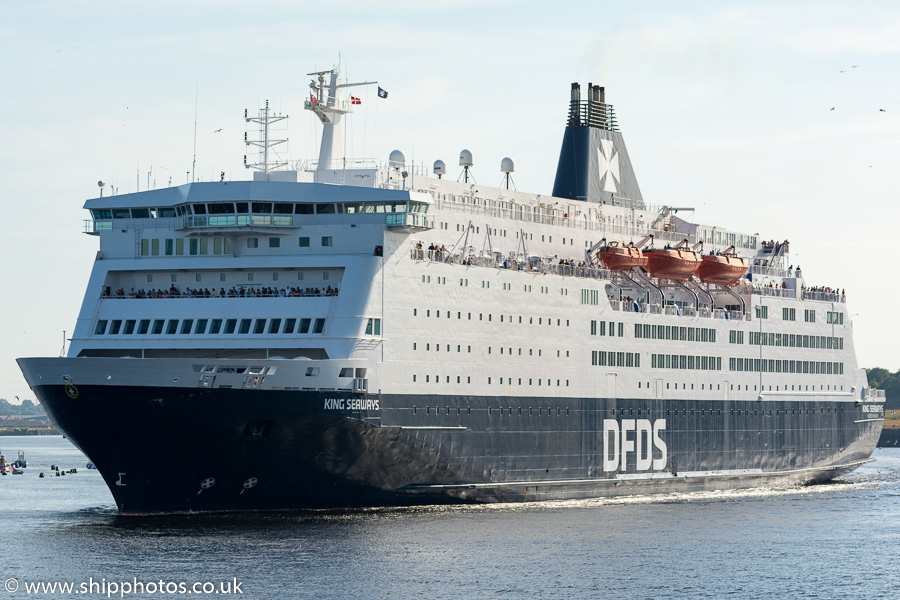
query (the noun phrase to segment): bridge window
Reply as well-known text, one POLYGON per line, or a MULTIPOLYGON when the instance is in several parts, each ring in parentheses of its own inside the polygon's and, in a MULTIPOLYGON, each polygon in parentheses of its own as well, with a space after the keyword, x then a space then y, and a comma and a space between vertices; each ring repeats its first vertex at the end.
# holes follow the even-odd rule
POLYGON ((234 205, 233 203, 211 203, 207 206, 209 214, 231 214, 235 212, 234 205))
POLYGON ((311 319, 307 318, 301 318, 298 333, 303 334, 308 334, 310 329, 311 319))

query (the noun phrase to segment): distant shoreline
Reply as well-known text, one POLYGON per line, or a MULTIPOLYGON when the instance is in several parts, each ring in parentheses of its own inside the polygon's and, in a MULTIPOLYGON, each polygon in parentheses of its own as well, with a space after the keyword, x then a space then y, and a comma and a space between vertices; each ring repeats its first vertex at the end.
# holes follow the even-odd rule
POLYGON ((0 421, 0 436, 37 435, 61 435, 60 431, 53 427, 48 418, 44 415, 28 415, 20 417, 12 418, 0 421))
POLYGON ((27 436, 50 435, 62 435, 60 431, 52 427, 0 427, 0 437, 5 436, 27 436))

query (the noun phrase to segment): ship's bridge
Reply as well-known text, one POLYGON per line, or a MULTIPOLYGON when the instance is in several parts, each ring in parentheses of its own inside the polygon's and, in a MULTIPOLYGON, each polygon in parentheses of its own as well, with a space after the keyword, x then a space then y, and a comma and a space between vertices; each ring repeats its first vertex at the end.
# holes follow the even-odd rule
POLYGON ((413 231, 432 228, 434 219, 426 215, 432 202, 430 195, 406 190, 362 188, 309 183, 265 182, 238 182, 196 183, 173 188, 88 200, 84 207, 91 212, 92 219, 85 222, 85 232, 96 235, 117 226, 128 227, 126 220, 142 220, 135 226, 172 229, 185 232, 187 236, 206 235, 211 231, 228 234, 247 235, 263 233, 276 234, 311 223, 339 223, 351 215, 354 222, 377 224, 381 223, 392 229, 413 231))

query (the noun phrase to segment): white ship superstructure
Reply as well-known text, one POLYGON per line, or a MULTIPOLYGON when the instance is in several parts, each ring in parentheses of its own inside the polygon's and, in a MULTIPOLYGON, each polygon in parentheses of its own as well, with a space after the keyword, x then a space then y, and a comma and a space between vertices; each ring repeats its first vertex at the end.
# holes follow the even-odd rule
MULTIPOLYGON (((334 71, 315 73, 312 96, 304 103, 325 125, 319 162, 306 171, 270 171, 267 157, 253 181, 211 182, 89 200, 85 232, 99 237, 100 246, 66 359, 22 359, 23 369, 63 430, 103 469, 107 445, 78 432, 76 404, 102 395, 106 410, 130 404, 120 395, 145 390, 122 415, 152 419, 168 406, 210 436, 229 431, 261 460, 282 462, 311 451, 310 491, 286 491, 270 482, 265 500, 252 505, 261 467, 242 465, 235 484, 240 496, 206 503, 220 473, 171 484, 171 498, 145 489, 153 478, 133 455, 130 465, 110 459, 104 474, 122 511, 310 506, 423 501, 583 497, 627 492, 615 486, 623 480, 639 484, 631 493, 826 480, 867 460, 880 430, 884 407, 856 362, 845 293, 808 284, 791 259, 791 243, 684 219, 693 209, 650 205, 643 200, 614 115, 601 87, 589 85, 587 102, 574 84, 554 196, 521 192, 448 179, 440 160, 431 175, 408 165, 399 151, 385 164, 346 161, 339 147, 341 118, 353 109, 334 71), (735 286, 653 276, 643 268, 609 271, 597 257, 603 240, 664 248, 682 245, 713 256, 732 249, 750 268, 735 286), (191 399, 235 416, 218 430, 191 399)), ((460 169, 471 168, 471 152, 461 152, 460 169)))

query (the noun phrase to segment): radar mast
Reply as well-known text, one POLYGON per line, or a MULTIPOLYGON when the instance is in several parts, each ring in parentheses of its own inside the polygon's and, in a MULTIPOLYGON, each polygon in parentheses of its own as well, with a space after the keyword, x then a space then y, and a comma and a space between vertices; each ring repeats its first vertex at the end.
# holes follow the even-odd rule
POLYGON ((339 83, 339 74, 336 68, 330 70, 310 73, 306 75, 317 77, 310 82, 310 98, 304 101, 304 108, 315 113, 323 125, 323 130, 317 169, 321 171, 344 168, 341 129, 341 120, 343 115, 353 112, 352 106, 359 103, 359 100, 343 101, 338 97, 338 91, 342 88, 377 84, 377 81, 353 83, 339 83))
POLYGON ((244 137, 245 145, 249 147, 253 146, 259 148, 259 158, 257 163, 247 163, 247 155, 244 155, 244 167, 254 169, 264 174, 268 180, 268 173, 287 165, 286 161, 270 162, 269 150, 288 141, 288 139, 270 139, 269 128, 272 124, 288 119, 288 115, 270 114, 269 101, 266 100, 265 108, 259 109, 259 117, 250 117, 246 108, 244 116, 247 123, 255 123, 259 125, 258 134, 259 140, 248 140, 248 134, 245 130, 244 137))

